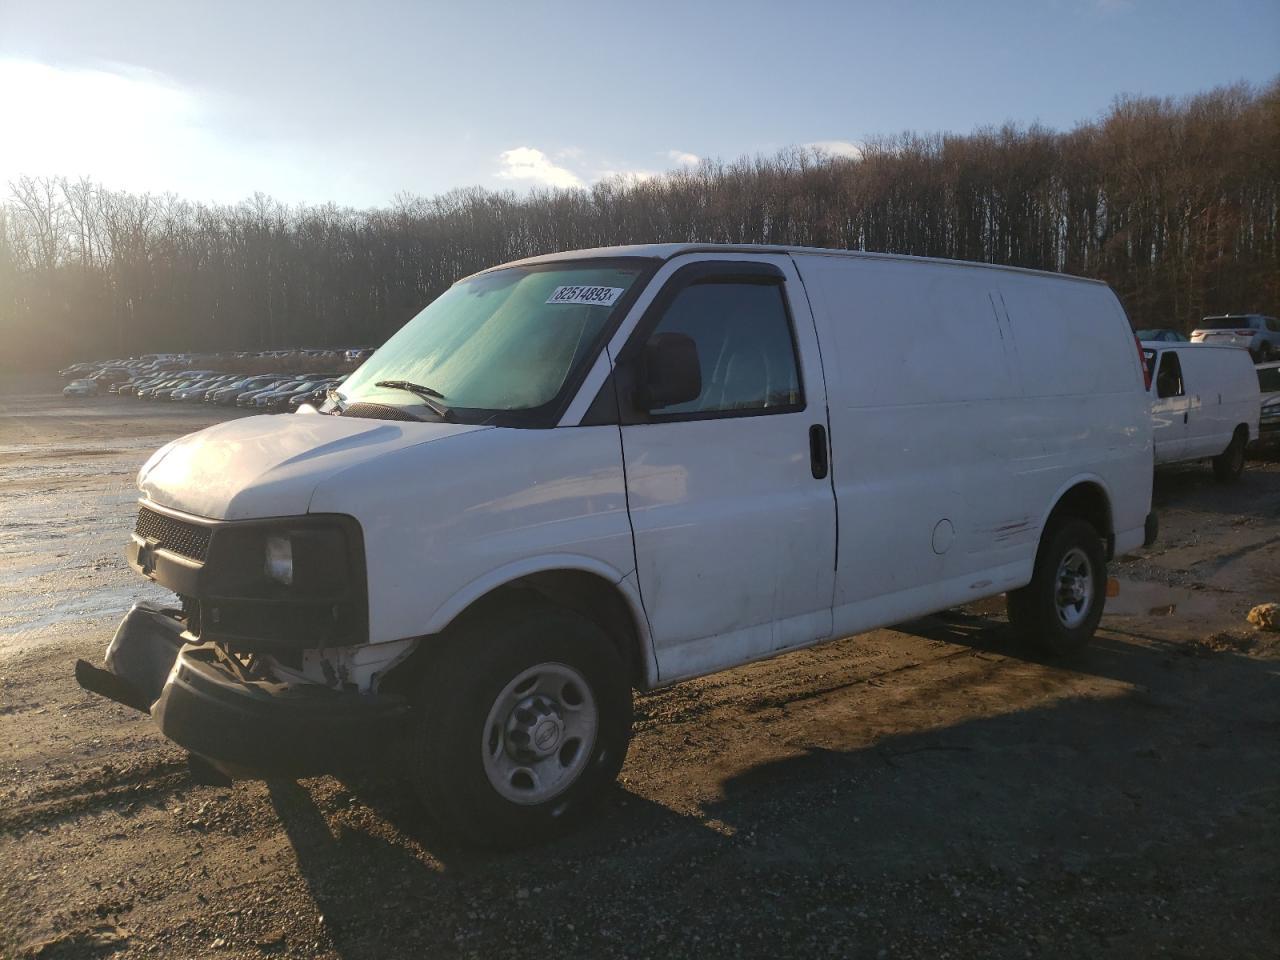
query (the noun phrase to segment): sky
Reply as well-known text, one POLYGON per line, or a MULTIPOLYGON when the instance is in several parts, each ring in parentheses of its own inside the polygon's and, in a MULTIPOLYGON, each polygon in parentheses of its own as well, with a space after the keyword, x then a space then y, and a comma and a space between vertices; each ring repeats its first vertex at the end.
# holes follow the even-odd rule
POLYGON ((400 193, 431 195, 466 186, 523 191, 537 187, 584 187, 612 175, 642 177, 711 159, 731 160, 800 144, 851 155, 866 138, 905 131, 962 133, 1011 121, 1066 129, 1101 115, 1118 94, 1180 96, 1239 81, 1262 85, 1280 74, 1280 0, 971 0, 965 3, 861 0, 570 2, 243 0, 0 0, 0 192, 19 174, 89 177, 109 187, 233 203, 260 191, 288 203, 335 203, 357 207, 386 206, 400 193))

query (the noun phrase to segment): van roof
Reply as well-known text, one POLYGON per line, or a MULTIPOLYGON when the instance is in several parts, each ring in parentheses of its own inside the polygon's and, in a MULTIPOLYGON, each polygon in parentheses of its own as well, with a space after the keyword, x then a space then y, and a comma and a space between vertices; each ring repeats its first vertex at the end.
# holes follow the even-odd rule
POLYGON ((1050 271, 980 262, 828 248, 785 245, 743 244, 667 243, 625 245, 571 250, 539 255, 496 265, 477 273, 484 273, 511 266, 547 263, 559 261, 601 258, 636 257, 665 260, 681 255, 695 253, 797 254, 882 260, 908 261, 1002 270, 1102 285, 1107 285, 1103 281, 1050 271))

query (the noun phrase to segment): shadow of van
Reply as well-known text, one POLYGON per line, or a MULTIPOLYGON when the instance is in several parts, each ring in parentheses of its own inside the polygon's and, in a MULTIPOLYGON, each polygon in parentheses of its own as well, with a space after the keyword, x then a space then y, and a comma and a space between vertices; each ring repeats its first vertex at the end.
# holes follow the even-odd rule
MULTIPOLYGON (((1155 637, 1107 629, 1080 660, 1064 665, 1026 657, 1002 623, 958 611, 905 624, 900 631, 967 648, 994 662, 1100 680, 1088 695, 1046 693, 1040 701, 947 725, 913 729, 858 746, 799 740, 792 755, 745 769, 724 781, 720 798, 678 809, 616 787, 589 825, 555 843, 503 855, 460 850, 427 821, 407 790, 391 782, 346 785, 376 815, 357 827, 331 827, 305 787, 273 784, 271 796, 336 951, 343 957, 443 954, 592 956, 927 955, 1129 955, 1166 949, 1263 955, 1274 942, 1274 876, 1261 867, 1280 853, 1280 698, 1275 697, 1276 663, 1225 652, 1203 660, 1155 637)), ((746 710, 744 727, 767 722, 746 710)))

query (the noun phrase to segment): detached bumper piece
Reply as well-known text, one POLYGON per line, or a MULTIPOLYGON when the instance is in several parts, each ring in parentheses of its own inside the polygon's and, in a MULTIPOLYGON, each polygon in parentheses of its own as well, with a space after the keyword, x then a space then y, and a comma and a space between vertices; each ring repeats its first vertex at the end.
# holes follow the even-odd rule
POLYGON ((135 604, 125 616, 108 647, 103 668, 96 667, 84 660, 77 660, 75 671, 77 682, 85 689, 149 714, 152 706, 159 697, 184 641, 182 636, 185 626, 177 611, 163 609, 147 604, 135 604))
POLYGON ((184 643, 184 624, 170 612, 138 604, 127 614, 109 647, 104 670, 80 660, 76 666, 76 678, 85 689, 151 714, 163 734, 218 771, 234 778, 298 777, 360 769, 384 759, 401 734, 408 711, 407 701, 401 696, 356 693, 307 684, 287 684, 254 675, 215 645, 184 643))

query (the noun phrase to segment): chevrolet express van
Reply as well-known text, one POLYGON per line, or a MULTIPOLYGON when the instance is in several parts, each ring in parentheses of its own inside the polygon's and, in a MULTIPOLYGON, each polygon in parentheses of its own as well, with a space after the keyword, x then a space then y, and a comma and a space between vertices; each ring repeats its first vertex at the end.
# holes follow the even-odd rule
POLYGON ((439 820, 470 839, 495 845, 538 837, 573 819, 620 770, 629 742, 633 690, 645 690, 1006 592, 1011 623, 1030 643, 1058 655, 1077 651, 1091 638, 1103 609, 1108 559, 1142 545, 1149 529, 1152 470, 1151 415, 1140 354, 1118 299, 1102 283, 1017 269, 816 249, 666 244, 559 253, 495 267, 457 282, 380 348, 316 411, 227 422, 168 443, 140 471, 141 504, 126 556, 137 572, 175 592, 173 608, 134 607, 108 647, 104 669, 77 664, 83 686, 150 713, 164 734, 190 751, 201 776, 302 776, 378 759, 409 776, 439 820))
POLYGON ((1216 479, 1225 482, 1237 479, 1245 467, 1247 445, 1258 438, 1261 406, 1260 382, 1249 354, 1240 348, 1196 343, 1175 345, 1161 342, 1143 342, 1143 349, 1151 375, 1154 463, 1162 464, 1211 459, 1216 479))

